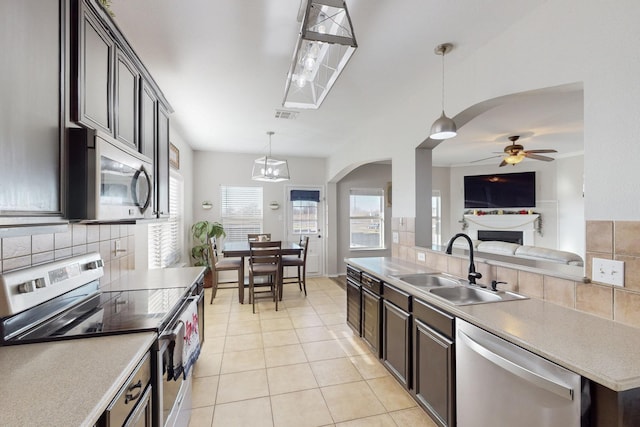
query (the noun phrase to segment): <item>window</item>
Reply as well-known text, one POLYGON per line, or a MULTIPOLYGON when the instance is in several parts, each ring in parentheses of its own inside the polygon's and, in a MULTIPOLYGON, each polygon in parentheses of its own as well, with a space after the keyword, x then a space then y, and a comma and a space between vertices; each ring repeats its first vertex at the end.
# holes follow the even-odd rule
POLYGON ((432 193, 432 243, 435 245, 440 245, 442 232, 441 227, 442 218, 441 217, 441 195, 439 190, 433 190, 432 193))
POLYGON ((292 229, 294 234, 302 235, 307 234, 313 234, 317 233, 319 228, 318 221, 318 206, 320 199, 320 192, 316 190, 291 190, 290 194, 292 206, 292 229))
POLYGON ((168 221, 151 224, 148 227, 148 260, 149 268, 163 268, 175 265, 181 260, 181 249, 183 245, 182 232, 181 234, 183 219, 183 204, 182 200, 183 188, 183 181, 179 174, 171 171, 169 182, 169 205, 170 213, 168 221))
POLYGON ((226 233, 225 242, 246 241, 248 233, 263 233, 263 187, 245 187, 221 186, 221 222, 224 227, 226 233))
POLYGON ((384 249, 384 189, 350 189, 350 249, 384 249))

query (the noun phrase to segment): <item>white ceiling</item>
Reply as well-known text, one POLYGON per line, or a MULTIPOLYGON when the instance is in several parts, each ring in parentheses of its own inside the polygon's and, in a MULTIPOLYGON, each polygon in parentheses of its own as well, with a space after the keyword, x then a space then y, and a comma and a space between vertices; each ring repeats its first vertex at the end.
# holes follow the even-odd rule
MULTIPOLYGON (((275 111, 281 109, 285 80, 299 28, 296 18, 301 0, 188 0, 111 0, 115 20, 162 89, 175 111, 171 117, 172 127, 196 150, 256 153, 265 152, 268 142, 267 131, 274 130, 272 153, 294 156, 325 157, 335 152, 358 124, 377 118, 384 118, 391 106, 402 104, 399 86, 415 85, 420 88, 426 79, 441 79, 441 58, 433 53, 434 46, 444 42, 454 42, 455 54, 463 58, 506 29, 546 0, 346 0, 359 47, 319 110, 300 110, 295 120, 275 119, 275 111)), ((556 148, 561 156, 582 150, 582 90, 573 88, 509 97, 466 112, 458 137, 434 149, 434 163, 440 165, 459 165, 490 156, 508 144, 507 135, 519 133, 525 149, 556 148)), ((430 118, 423 133, 426 139, 431 123, 430 118)))

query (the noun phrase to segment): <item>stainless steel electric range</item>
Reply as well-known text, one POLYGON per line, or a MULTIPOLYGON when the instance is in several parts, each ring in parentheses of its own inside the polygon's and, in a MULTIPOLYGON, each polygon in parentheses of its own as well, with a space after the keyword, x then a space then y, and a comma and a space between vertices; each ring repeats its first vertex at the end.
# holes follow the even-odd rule
MULTIPOLYGON (((127 289, 107 290, 101 288, 100 279, 103 275, 104 264, 98 253, 92 253, 10 272, 0 276, 0 346, 14 345, 149 331, 156 331, 158 338, 151 349, 152 367, 152 401, 154 426, 180 426, 188 423, 188 418, 181 415, 182 411, 190 408, 191 375, 173 375, 171 363, 176 339, 185 326, 181 320, 187 310, 193 310, 197 305, 198 327, 203 328, 203 283, 202 275, 189 286, 178 284, 174 287, 147 289, 136 289, 132 282, 127 289)), ((199 334, 201 340, 205 332, 201 330, 199 334)))

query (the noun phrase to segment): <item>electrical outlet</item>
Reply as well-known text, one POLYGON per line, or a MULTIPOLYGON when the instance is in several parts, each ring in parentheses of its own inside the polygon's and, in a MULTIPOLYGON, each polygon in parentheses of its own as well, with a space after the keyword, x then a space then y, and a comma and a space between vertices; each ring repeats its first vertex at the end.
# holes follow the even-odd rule
POLYGON ((592 258, 592 280, 596 282, 604 283, 622 287, 624 286, 624 262, 620 261, 597 258, 592 258))
POLYGON ((426 260, 426 254, 422 252, 418 252, 417 255, 417 260, 420 262, 425 262, 426 260))
POLYGON ((393 243, 398 244, 399 242, 399 234, 398 232, 394 232, 393 231, 392 236, 393 243))

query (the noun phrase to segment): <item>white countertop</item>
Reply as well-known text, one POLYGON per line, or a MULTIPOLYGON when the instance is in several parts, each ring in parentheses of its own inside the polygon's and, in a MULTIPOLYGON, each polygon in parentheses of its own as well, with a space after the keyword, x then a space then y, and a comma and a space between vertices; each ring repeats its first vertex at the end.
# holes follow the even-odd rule
POLYGON ((632 327, 533 298, 524 300, 462 306, 449 304, 421 289, 407 284, 390 276, 433 271, 422 266, 391 258, 350 258, 346 262, 451 313, 577 373, 615 391, 624 391, 640 387, 640 329, 632 327))
POLYGON ((102 290, 117 291, 121 290, 144 289, 177 288, 190 288, 205 270, 205 267, 185 267, 183 268, 171 268, 144 270, 135 270, 106 285, 102 286, 102 290))
POLYGON ((0 347, 0 414, 1 424, 7 426, 93 426, 156 338, 154 331, 122 335, 0 347))

